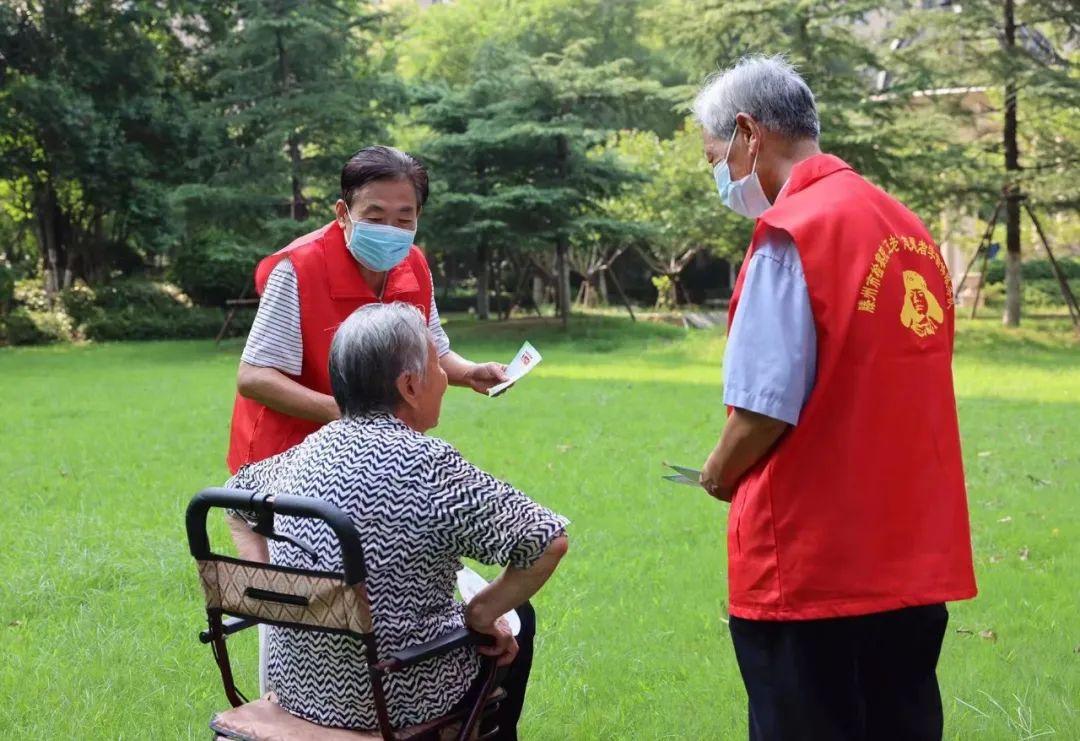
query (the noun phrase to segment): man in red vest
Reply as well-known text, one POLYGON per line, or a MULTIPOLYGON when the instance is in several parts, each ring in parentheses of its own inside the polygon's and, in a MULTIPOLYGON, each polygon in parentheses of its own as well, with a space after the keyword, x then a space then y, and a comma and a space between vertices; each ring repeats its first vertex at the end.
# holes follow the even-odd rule
POLYGON ((749 701, 751 739, 940 739, 943 717, 935 670, 947 622, 946 602, 975 596, 967 506, 951 367, 954 331, 953 291, 948 271, 930 234, 914 213, 818 146, 819 122, 813 94, 796 71, 781 58, 752 57, 709 80, 693 104, 720 194, 726 206, 757 223, 731 299, 723 397, 730 414, 718 443, 703 468, 702 485, 715 497, 732 503, 728 519, 729 627, 749 701))
POLYGON ((335 205, 335 220, 316 231, 303 236, 259 263, 254 279, 261 302, 240 363, 227 462, 231 472, 291 448, 326 423, 341 416, 332 394, 328 368, 329 346, 337 328, 357 307, 374 302, 404 302, 414 305, 426 319, 450 383, 483 392, 506 379, 504 366, 497 363, 473 363, 452 352, 438 317, 431 274, 425 256, 413 243, 420 214, 428 196, 428 175, 423 165, 409 154, 390 147, 374 146, 362 149, 349 159, 341 173, 341 197, 335 205))

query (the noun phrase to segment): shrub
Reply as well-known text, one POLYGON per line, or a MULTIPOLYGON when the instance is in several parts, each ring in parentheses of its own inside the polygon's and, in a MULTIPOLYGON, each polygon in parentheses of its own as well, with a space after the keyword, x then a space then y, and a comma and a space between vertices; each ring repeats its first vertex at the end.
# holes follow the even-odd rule
POLYGON ((13 299, 16 306, 21 306, 31 311, 40 312, 48 312, 51 308, 41 279, 28 278, 14 282, 13 299))
MULTIPOLYGON (((0 342, 25 345, 72 340, 76 327, 78 336, 100 341, 212 338, 216 336, 224 321, 225 312, 219 308, 192 307, 190 300, 174 285, 136 279, 125 279, 92 289, 80 283, 60 293, 58 310, 50 311, 40 282, 28 280, 18 282, 15 292, 18 305, 0 324, 0 342)), ((238 313, 229 327, 229 336, 247 333, 254 318, 254 310, 245 310, 238 313)))
MULTIPOLYGON (((443 298, 437 291, 435 298, 438 310, 442 314, 476 311, 477 297, 476 292, 459 292, 455 291, 443 298)), ((509 306, 512 302, 512 295, 504 292, 497 295, 493 293, 490 296, 490 306, 492 313, 496 312, 499 308, 509 306)))
MULTIPOLYGON (((1035 259, 1022 262, 1021 267, 1021 281, 1036 280, 1057 280, 1049 259, 1035 259)), ((1059 258, 1057 261, 1066 278, 1071 281, 1080 281, 1080 259, 1070 258, 1059 258)), ((988 283, 1004 282, 1005 263, 1003 259, 995 259, 989 263, 986 279, 988 283)), ((980 263, 976 263, 972 270, 978 269, 980 263)))
POLYGON ((655 304, 655 308, 660 309, 669 309, 675 307, 676 299, 673 281, 668 275, 652 276, 651 281, 657 292, 657 296, 655 304))
MULTIPOLYGON (((987 308, 996 309, 1003 307, 1005 302, 1005 287, 1003 283, 987 283, 982 290, 982 299, 983 303, 987 308)), ((963 311, 970 311, 967 307, 963 311)))
POLYGON ((122 310, 101 311, 90 318, 83 327, 83 331, 88 339, 100 341, 169 339, 203 338, 215 336, 223 321, 222 312, 212 309, 192 308, 160 313, 151 313, 130 308, 122 310))
MULTIPOLYGON (((129 308, 111 311, 100 309, 83 325, 82 330, 88 339, 100 341, 153 340, 176 339, 202 339, 215 337, 223 324, 225 314, 222 310, 206 307, 181 307, 170 311, 150 313, 129 308)), ((237 336, 247 332, 254 318, 254 311, 244 311, 237 314, 230 326, 229 336, 237 336)))
POLYGON ((150 312, 168 312, 176 309, 189 307, 192 302, 176 287, 168 284, 136 279, 124 279, 96 288, 93 304, 107 311, 142 310, 150 312))
POLYGON ((1036 279, 1022 282, 1023 302, 1026 307, 1046 309, 1057 308, 1064 308, 1065 304, 1058 281, 1054 278, 1047 279, 1036 279))
POLYGON ((24 345, 45 344, 71 340, 71 324, 67 316, 61 312, 37 311, 21 306, 11 311, 4 320, 6 340, 11 345, 24 345))
POLYGON ((97 310, 97 297, 94 291, 82 283, 79 283, 61 292, 60 301, 65 311, 75 325, 82 325, 92 317, 97 310))
POLYGON ((177 248, 173 255, 170 277, 195 303, 205 306, 223 306, 227 300, 237 298, 245 289, 252 290, 254 269, 259 260, 270 252, 265 248, 238 244, 225 235, 209 234, 202 238, 177 248))
MULTIPOLYGON (((1063 310, 1065 306, 1058 282, 1054 277, 1049 279, 1039 279, 1023 280, 1021 284, 1022 294, 1022 304, 1026 309, 1043 310, 1063 310)), ((986 306, 996 309, 1004 306, 1006 298, 1005 283, 1000 282, 984 284, 982 292, 984 302, 986 306)))
POLYGON ((10 309, 14 300, 15 282, 14 271, 4 262, 0 260, 0 316, 6 314, 10 309))

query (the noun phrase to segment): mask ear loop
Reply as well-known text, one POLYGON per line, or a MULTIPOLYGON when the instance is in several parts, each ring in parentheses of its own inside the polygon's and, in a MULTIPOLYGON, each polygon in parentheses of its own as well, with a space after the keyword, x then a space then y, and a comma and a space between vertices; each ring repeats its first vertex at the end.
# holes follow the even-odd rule
MULTIPOLYGON (((727 163, 730 156, 730 150, 733 144, 735 136, 738 132, 738 127, 736 122, 725 154, 724 162, 727 163)), ((756 172, 756 165, 760 151, 760 145, 759 147, 759 151, 755 154, 752 166, 751 175, 756 172)))
POLYGON ((733 127, 733 132, 729 140, 728 147, 725 153, 724 162, 726 165, 730 156, 730 150, 733 144, 734 139, 738 129, 736 123, 733 127))
POLYGON ((754 174, 756 171, 756 164, 758 160, 758 157, 760 153, 760 145, 757 153, 755 153, 752 167, 751 174, 754 174))
MULTIPOLYGON (((346 203, 345 214, 345 218, 348 225, 355 229, 355 224, 357 223, 353 219, 351 214, 350 207, 346 203)), ((351 234, 346 232, 346 228, 343 228, 343 235, 345 235, 347 245, 350 240, 351 234)))

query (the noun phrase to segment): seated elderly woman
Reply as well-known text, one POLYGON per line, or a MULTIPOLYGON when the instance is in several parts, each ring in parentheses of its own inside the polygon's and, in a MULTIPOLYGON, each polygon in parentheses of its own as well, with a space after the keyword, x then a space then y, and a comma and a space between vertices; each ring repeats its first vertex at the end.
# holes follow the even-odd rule
MULTIPOLYGON (((567 550, 566 519, 531 501, 526 495, 471 465, 447 442, 423 434, 437 424, 447 379, 422 316, 411 305, 371 304, 358 309, 337 329, 329 361, 333 393, 343 415, 286 452, 240 469, 227 486, 267 493, 303 494, 327 500, 349 515, 359 531, 369 574, 367 583, 380 655, 433 639, 464 625, 495 637, 495 644, 478 650, 499 657, 507 697, 494 719, 504 738, 515 738, 530 667, 535 618, 527 601, 548 579, 567 550), (454 599, 455 576, 463 556, 507 568, 466 606, 454 599), (517 607, 523 625, 516 640, 499 616, 517 607)), ((268 629, 268 679, 283 708, 296 715, 322 725, 359 729, 378 727, 360 642, 348 637, 272 627, 268 629)), ((479 681, 480 661, 475 648, 463 648, 386 678, 386 691, 393 724, 419 724, 456 708, 479 681)), ((310 520, 280 517, 276 530, 316 547, 320 569, 341 568, 340 550, 310 520)), ((289 543, 269 542, 270 563, 310 569, 311 557, 289 543)), ((250 545, 238 540, 243 555, 251 559, 250 545)))

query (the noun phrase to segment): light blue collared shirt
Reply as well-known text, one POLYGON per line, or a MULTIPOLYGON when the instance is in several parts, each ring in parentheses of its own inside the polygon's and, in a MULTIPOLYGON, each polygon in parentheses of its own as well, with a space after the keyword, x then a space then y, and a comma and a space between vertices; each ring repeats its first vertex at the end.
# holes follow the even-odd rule
POLYGON ((723 400, 725 404, 761 414, 795 425, 815 382, 817 353, 816 336, 806 282, 798 252, 790 236, 785 231, 769 230, 750 260, 728 339, 723 362, 724 388, 723 400))

